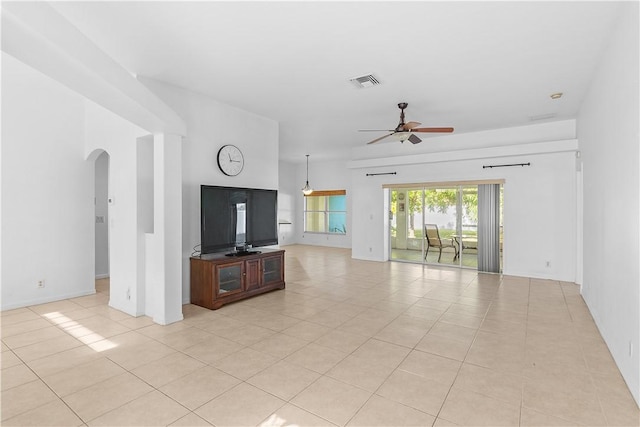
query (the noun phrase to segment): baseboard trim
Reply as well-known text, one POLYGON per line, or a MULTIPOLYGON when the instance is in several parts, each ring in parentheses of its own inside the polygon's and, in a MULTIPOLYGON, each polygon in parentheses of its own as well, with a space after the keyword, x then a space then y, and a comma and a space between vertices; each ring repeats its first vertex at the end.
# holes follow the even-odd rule
POLYGON ((44 297, 20 301, 2 305, 0 310, 5 311, 20 308, 48 303, 62 300, 67 299, 80 297, 85 296, 92 295, 96 293, 95 289, 91 289, 93 290, 87 291, 76 292, 65 294, 59 295, 55 295, 44 297))

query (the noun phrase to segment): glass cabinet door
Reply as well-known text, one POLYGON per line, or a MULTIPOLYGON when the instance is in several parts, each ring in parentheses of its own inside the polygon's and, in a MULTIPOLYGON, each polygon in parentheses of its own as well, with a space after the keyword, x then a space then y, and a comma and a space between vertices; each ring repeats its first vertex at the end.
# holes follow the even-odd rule
POLYGON ((242 283, 243 263, 239 261, 238 263, 222 265, 217 267, 218 283, 219 285, 217 291, 218 296, 223 296, 227 294, 238 292, 242 291, 242 283))
POLYGON ((267 284, 280 281, 282 280, 282 256, 274 256, 272 257, 266 257, 262 259, 263 265, 263 270, 264 278, 263 280, 264 284, 267 284))

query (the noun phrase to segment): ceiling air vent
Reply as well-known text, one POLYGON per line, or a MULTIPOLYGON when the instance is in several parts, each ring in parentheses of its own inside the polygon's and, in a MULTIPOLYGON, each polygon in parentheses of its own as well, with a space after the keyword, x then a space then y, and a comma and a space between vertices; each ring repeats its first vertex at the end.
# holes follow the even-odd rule
POLYGON ((380 81, 376 77, 371 74, 362 76, 349 79, 356 87, 361 88, 367 88, 375 86, 380 84, 380 81))

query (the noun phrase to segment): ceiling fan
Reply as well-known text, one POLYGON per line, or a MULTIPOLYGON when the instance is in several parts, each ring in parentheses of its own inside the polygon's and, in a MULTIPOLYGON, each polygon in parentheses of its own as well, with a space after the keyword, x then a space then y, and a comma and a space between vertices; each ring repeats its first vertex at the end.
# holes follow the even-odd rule
POLYGON ((360 130, 363 131, 373 131, 378 132, 383 131, 391 133, 375 139, 366 144, 372 144, 378 142, 387 137, 394 135, 402 142, 408 140, 414 144, 421 142, 421 139, 413 133, 419 132, 430 133, 450 133, 455 130, 451 127, 433 127, 417 128, 422 123, 411 121, 405 124, 405 118, 404 111, 409 104, 405 102, 398 103, 398 106, 401 110, 400 121, 397 127, 392 130, 360 130))

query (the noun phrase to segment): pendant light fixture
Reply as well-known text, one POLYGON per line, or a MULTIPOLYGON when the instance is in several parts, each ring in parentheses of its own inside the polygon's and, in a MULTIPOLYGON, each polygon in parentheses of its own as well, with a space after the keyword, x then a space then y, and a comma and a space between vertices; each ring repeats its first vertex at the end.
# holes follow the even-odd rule
POLYGON ((310 195, 313 191, 309 184, 308 173, 309 170, 308 165, 308 160, 309 156, 307 153, 306 158, 306 173, 307 171, 306 178, 306 183, 304 187, 303 186, 302 191, 305 196, 310 195))

